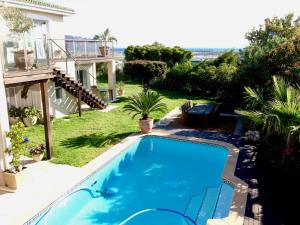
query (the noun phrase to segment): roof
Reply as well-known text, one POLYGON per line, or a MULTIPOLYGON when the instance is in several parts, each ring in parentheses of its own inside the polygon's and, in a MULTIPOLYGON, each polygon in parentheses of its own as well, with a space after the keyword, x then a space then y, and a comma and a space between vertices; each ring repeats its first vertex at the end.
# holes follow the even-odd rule
POLYGON ((65 15, 70 15, 75 14, 75 13, 74 9, 68 8, 64 6, 48 2, 41 0, 0 0, 0 4, 2 2, 3 5, 18 7, 23 8, 28 8, 39 11, 48 11, 51 13, 65 15))

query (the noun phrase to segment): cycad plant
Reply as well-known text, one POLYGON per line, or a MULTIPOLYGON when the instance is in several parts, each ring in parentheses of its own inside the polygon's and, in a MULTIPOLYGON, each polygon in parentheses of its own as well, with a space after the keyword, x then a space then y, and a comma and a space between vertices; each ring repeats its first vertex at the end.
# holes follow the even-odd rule
POLYGON ((124 107, 124 111, 129 112, 129 114, 132 114, 132 118, 134 118, 138 115, 140 115, 142 120, 146 120, 151 117, 149 117, 150 113, 157 112, 166 112, 167 108, 166 104, 161 102, 162 98, 160 94, 150 91, 146 91, 148 92, 144 92, 128 97, 127 99, 127 103, 124 107))
POLYGON ((246 101, 249 107, 258 109, 256 110, 240 111, 240 115, 241 114, 249 118, 257 124, 262 125, 262 130, 267 138, 273 134, 275 134, 284 137, 284 141, 286 142, 286 148, 284 152, 286 154, 291 154, 294 149, 294 145, 300 141, 300 87, 293 87, 287 83, 281 78, 274 76, 273 79, 273 95, 271 99, 265 99, 262 94, 248 87, 245 88, 246 92, 246 101))

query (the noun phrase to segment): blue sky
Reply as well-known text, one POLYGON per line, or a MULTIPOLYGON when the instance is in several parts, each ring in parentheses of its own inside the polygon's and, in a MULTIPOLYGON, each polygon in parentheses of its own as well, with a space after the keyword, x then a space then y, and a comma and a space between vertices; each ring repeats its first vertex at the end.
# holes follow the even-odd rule
POLYGON ((208 0, 113 0, 51 0, 66 5, 76 10, 76 15, 65 19, 65 29, 66 34, 85 36, 93 36, 94 34, 102 32, 105 28, 109 27, 111 31, 118 39, 118 47, 125 47, 131 44, 147 44, 157 41, 170 46, 179 45, 183 47, 243 47, 248 44, 244 37, 246 32, 263 23, 265 18, 277 15, 282 16, 294 11, 295 15, 300 15, 300 0, 294 0, 208 0))

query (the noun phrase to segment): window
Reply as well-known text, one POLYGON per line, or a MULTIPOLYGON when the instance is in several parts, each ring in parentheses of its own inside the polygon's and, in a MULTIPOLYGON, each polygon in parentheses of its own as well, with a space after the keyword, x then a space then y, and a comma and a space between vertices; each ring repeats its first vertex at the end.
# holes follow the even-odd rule
POLYGON ((56 100, 61 101, 62 101, 63 97, 63 91, 61 87, 55 87, 55 92, 56 100))

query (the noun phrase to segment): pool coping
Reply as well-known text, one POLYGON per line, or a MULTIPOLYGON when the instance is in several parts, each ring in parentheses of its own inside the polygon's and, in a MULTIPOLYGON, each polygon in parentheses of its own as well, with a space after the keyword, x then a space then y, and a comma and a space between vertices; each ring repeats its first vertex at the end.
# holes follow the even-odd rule
POLYGON ((220 219, 208 219, 207 225, 243 225, 245 209, 247 198, 248 185, 240 179, 234 176, 239 150, 239 149, 230 144, 225 142, 193 137, 189 137, 171 134, 167 132, 155 131, 149 134, 133 134, 127 137, 117 144, 113 146, 105 152, 84 166, 82 168, 83 172, 78 182, 68 190, 24 223, 24 225, 31 225, 35 222, 37 222, 40 216, 48 212, 52 207, 78 188, 82 184, 88 179, 125 151, 128 147, 136 142, 140 138, 148 136, 154 136, 185 141, 215 145, 224 147, 229 150, 229 156, 222 176, 225 181, 228 182, 235 187, 234 194, 228 217, 220 219))

